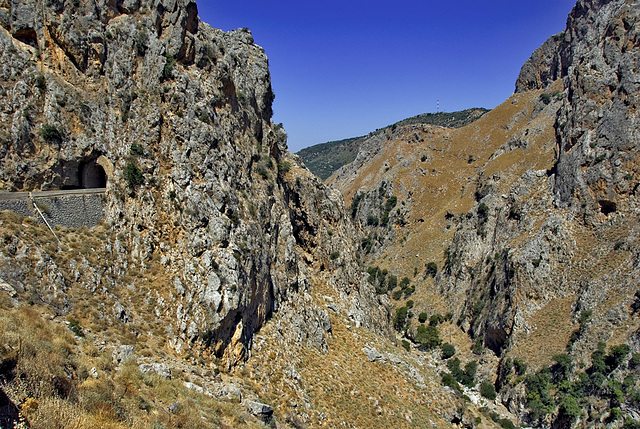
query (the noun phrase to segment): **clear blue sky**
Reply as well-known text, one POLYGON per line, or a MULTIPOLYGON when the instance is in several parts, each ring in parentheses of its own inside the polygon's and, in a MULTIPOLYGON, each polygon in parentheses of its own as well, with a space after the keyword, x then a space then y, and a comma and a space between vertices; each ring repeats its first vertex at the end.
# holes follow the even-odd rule
POLYGON ((289 137, 288 146, 293 153, 312 144, 362 135, 416 114, 436 111, 436 101, 440 100, 440 111, 454 111, 472 107, 494 108, 510 96, 522 64, 548 37, 563 30, 575 0, 417 1, 410 0, 380 1, 371 0, 275 1, 244 0, 237 1, 198 1, 200 19, 215 27, 226 31, 247 26, 252 32, 256 43, 264 48, 269 58, 273 89, 276 95, 273 121, 283 123, 289 137))

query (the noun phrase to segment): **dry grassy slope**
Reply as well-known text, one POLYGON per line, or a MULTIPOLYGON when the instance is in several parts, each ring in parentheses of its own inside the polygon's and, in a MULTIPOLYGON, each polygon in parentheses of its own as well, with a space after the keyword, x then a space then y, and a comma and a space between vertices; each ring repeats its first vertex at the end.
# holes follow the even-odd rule
MULTIPOLYGON (((557 147, 554 126, 557 111, 562 104, 562 81, 557 81, 545 89, 515 94, 480 120, 458 130, 429 127, 419 129, 407 127, 396 132, 370 160, 355 171, 345 174, 344 170, 329 180, 350 202, 356 192, 375 193, 382 182, 391 181, 399 205, 407 210, 405 226, 393 225, 395 238, 377 253, 364 257, 367 265, 378 265, 397 275, 410 277, 417 290, 411 297, 415 302, 414 314, 424 311, 430 314, 453 311, 456 318, 469 311, 469 296, 488 288, 490 264, 484 260, 505 249, 519 265, 508 309, 515 313, 508 354, 522 358, 534 368, 548 365, 555 354, 564 352, 572 332, 578 328, 577 315, 581 309, 593 310, 593 319, 574 348, 574 357, 585 362, 599 340, 609 345, 632 342, 640 321, 628 310, 639 283, 634 271, 639 230, 638 219, 632 214, 600 214, 595 222, 581 222, 570 210, 554 207, 552 193, 547 178, 554 166, 557 147), (493 186, 490 193, 496 196, 491 204, 492 231, 487 239, 476 238, 462 249, 471 252, 463 256, 462 269, 477 272, 472 289, 456 289, 454 280, 445 296, 435 289, 433 278, 425 275, 425 264, 432 261, 442 270, 445 251, 461 228, 475 228, 477 195, 489 183, 493 186), (554 215, 560 219, 564 239, 556 237, 549 244, 550 260, 541 260, 528 255, 533 241, 547 242, 543 232, 554 215), (509 208, 515 204, 526 205, 526 217, 517 221, 508 220, 509 208), (522 176, 531 177, 525 191, 515 191, 522 183, 522 176), (541 98, 542 93, 555 94, 547 105, 541 98), (538 272, 538 264, 549 271, 546 277, 538 272), (487 278, 484 287, 481 278, 487 278)), ((470 348, 463 335, 453 337, 462 350, 470 348)), ((487 370, 496 364, 495 358, 485 354, 487 370)), ((359 225, 365 235, 380 227, 359 225)), ((408 298, 402 298, 393 305, 402 306, 408 298)), ((463 323, 462 328, 469 329, 469 324, 463 323)))
MULTIPOLYGON (((515 95, 477 121, 463 128, 454 130, 437 127, 423 127, 418 133, 412 128, 395 140, 388 141, 380 153, 353 175, 336 182, 330 178, 329 182, 340 190, 348 204, 357 191, 375 190, 383 179, 391 179, 398 194, 398 200, 407 202, 410 209, 407 216, 408 224, 404 227, 395 226, 398 239, 376 261, 367 261, 372 265, 380 265, 401 276, 412 276, 415 267, 418 271, 416 294, 413 299, 433 311, 446 312, 446 304, 437 304, 437 297, 432 294, 429 287, 432 280, 422 276, 426 262, 433 261, 442 267, 445 250, 454 233, 453 224, 444 217, 448 212, 457 216, 466 214, 475 205, 476 176, 488 177, 499 171, 505 174, 499 185, 506 190, 526 170, 550 169, 553 165, 555 142, 553 124, 557 105, 540 106, 540 90, 515 95), (491 156, 505 143, 524 134, 528 131, 530 143, 526 149, 516 149, 490 160, 491 156), (430 158, 425 162, 420 162, 424 154, 430 158), (532 119, 534 109, 542 110, 532 119), (415 138, 415 134, 419 135, 423 142, 415 138)), ((557 82, 554 89, 561 89, 561 83, 557 82)))
MULTIPOLYGON (((423 428, 450 427, 456 417, 470 421, 481 415, 478 411, 480 406, 487 405, 493 409, 498 409, 484 399, 476 398, 477 404, 466 402, 441 385, 439 373, 446 368, 437 353, 427 354, 406 351, 401 347, 364 329, 358 327, 344 314, 331 312, 332 333, 328 342, 328 353, 323 353, 314 349, 301 347, 287 335, 287 322, 278 315, 266 325, 257 338, 251 358, 240 372, 244 374, 267 401, 275 405, 288 422, 304 420, 309 427, 385 428, 390 427, 407 428, 416 427, 423 428), (383 358, 372 363, 365 355, 363 347, 375 348, 383 358)), ((312 297, 320 306, 332 301, 323 293, 330 293, 330 289, 319 287, 312 297)), ((490 419, 482 417, 478 429, 496 427, 490 419)))
MULTIPOLYGON (((201 386, 221 381, 210 366, 178 355, 166 345, 165 328, 170 321, 159 319, 154 312, 154 303, 170 293, 160 268, 152 262, 148 267, 130 265, 132 276, 110 277, 104 275, 113 258, 101 244, 112 234, 102 225, 92 228, 55 228, 60 245, 44 225, 4 210, 0 215, 0 235, 5 251, 15 256, 14 262, 27 268, 23 280, 27 290, 15 293, 5 287, 0 293, 0 357, 3 387, 34 428, 63 429, 181 427, 203 428, 264 427, 236 398, 212 398, 187 386, 184 382, 193 382, 201 386), (171 380, 152 374, 141 374, 137 363, 167 363, 173 372, 171 380), (134 359, 120 364, 114 360, 114 353, 122 345, 133 345, 134 359), (119 301, 137 310, 126 315, 130 323, 125 325, 117 316, 119 301), (76 282, 63 281, 47 289, 42 286, 59 277, 75 278, 76 282), (75 337, 70 329, 74 323, 83 335, 75 337), (124 284, 130 287, 114 289, 110 286, 124 284), (177 402, 181 404, 172 411, 169 407, 177 402), (93 283, 93 288, 87 288, 84 282, 93 283), (157 294, 147 294, 153 286, 157 294)), ((7 259, 1 261, 6 274, 7 259)))
MULTIPOLYGON (((40 404, 38 409, 26 412, 36 428, 49 427, 74 427, 145 428, 161 422, 167 428, 190 427, 263 427, 240 403, 236 391, 244 398, 258 400, 273 405, 279 427, 423 427, 449 427, 456 418, 474 419, 485 400, 479 399, 479 406, 465 402, 441 386, 439 374, 445 366, 438 356, 410 352, 358 325, 344 313, 329 312, 331 327, 327 351, 309 347, 306 338, 300 338, 291 315, 303 308, 295 299, 286 303, 262 329, 256 338, 250 360, 230 371, 206 350, 192 350, 188 356, 178 355, 167 343, 166 328, 172 321, 158 316, 155 306, 170 298, 172 291, 162 265, 153 260, 146 266, 131 264, 122 277, 108 277, 92 271, 92 267, 108 267, 113 257, 100 243, 115 235, 102 225, 92 229, 54 228, 62 244, 57 243, 44 225, 6 211, 0 213, 0 237, 7 246, 16 245, 16 260, 25 266, 33 266, 23 284, 42 284, 46 276, 58 273, 77 280, 65 283, 58 305, 71 311, 66 316, 51 305, 41 305, 42 289, 31 288, 10 298, 5 292, 0 292, 0 361, 3 365, 15 358, 18 363, 16 375, 23 374, 24 383, 10 383, 6 389, 17 403, 25 403, 27 398, 36 396, 40 404), (164 363, 172 369, 172 380, 141 374, 136 363, 164 363), (71 394, 60 399, 42 392, 58 378, 66 381, 71 394), (112 354, 123 344, 134 346, 134 361, 118 366, 112 354), (383 361, 369 362, 363 350, 365 346, 373 347, 384 356, 383 361), (76 322, 84 336, 75 338, 67 328, 70 320, 76 322), (118 302, 133 311, 126 313, 127 324, 118 318, 118 302), (187 381, 215 394, 213 398, 185 386, 187 381), (181 403, 180 411, 171 412, 168 407, 177 401, 181 403), (52 263, 49 270, 41 270, 42 260, 52 263), (94 275, 95 289, 87 286, 87 279, 94 275), (220 397, 215 393, 220 389, 233 393, 220 397)), ((313 277, 313 290, 300 299, 324 309, 339 299, 333 287, 320 277, 313 277)), ((496 427, 485 416, 479 429, 496 427)))

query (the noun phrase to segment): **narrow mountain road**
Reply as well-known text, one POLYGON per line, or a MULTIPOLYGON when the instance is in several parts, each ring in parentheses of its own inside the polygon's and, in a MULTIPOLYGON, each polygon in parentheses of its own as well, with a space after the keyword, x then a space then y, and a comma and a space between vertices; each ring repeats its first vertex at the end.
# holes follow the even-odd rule
MULTIPOLYGON (((42 191, 34 191, 30 193, 33 198, 49 198, 56 197, 75 196, 84 195, 103 194, 106 192, 106 188, 95 188, 93 189, 84 189, 64 190, 42 191)), ((30 192, 18 192, 0 191, 0 200, 28 200, 30 192)))

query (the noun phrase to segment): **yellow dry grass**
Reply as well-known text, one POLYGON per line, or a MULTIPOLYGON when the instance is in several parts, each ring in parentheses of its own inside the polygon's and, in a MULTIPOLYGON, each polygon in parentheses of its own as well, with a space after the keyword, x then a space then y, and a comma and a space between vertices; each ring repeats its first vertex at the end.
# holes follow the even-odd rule
POLYGON ((563 299, 555 299, 550 301, 537 311, 529 318, 530 332, 526 337, 520 338, 517 344, 510 352, 510 356, 519 357, 536 369, 546 366, 551 362, 553 356, 564 352, 571 334, 577 327, 573 324, 571 316, 572 305, 575 301, 574 297, 563 299))
MULTIPOLYGON (((348 180, 338 181, 333 178, 329 179, 343 194, 347 203, 360 189, 373 190, 384 177, 393 182, 399 201, 410 199, 411 203, 406 227, 395 226, 397 238, 381 257, 366 263, 386 268, 400 277, 406 276, 413 277, 414 271, 423 274, 426 262, 433 261, 441 268, 444 260, 444 252, 451 240, 455 229, 444 217, 448 214, 461 215, 468 212, 476 202, 474 193, 477 184, 473 179, 482 170, 484 178, 500 172, 499 192, 504 192, 528 169, 548 169, 553 166, 555 139, 553 124, 555 111, 542 111, 532 120, 531 115, 543 91, 533 91, 515 95, 477 121, 463 128, 454 130, 429 126, 409 129, 394 140, 388 141, 375 157, 348 180), (500 147, 511 139, 516 139, 527 135, 528 145, 524 150, 517 148, 488 160, 500 147), (420 161, 423 155, 430 156, 425 162, 420 161)), ((419 307, 446 312, 446 308, 430 287, 431 280, 418 274, 414 299, 419 307)), ((552 89, 561 89, 561 82, 556 82, 552 89)))

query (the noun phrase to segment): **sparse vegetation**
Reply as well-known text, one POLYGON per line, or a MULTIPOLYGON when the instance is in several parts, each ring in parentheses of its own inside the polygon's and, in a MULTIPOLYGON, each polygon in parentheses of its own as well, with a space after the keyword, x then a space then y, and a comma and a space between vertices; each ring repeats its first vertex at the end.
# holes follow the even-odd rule
MULTIPOLYGON (((360 145, 364 143, 369 136, 362 136, 336 141, 332 141, 312 146, 301 150, 297 153, 310 170, 324 181, 334 172, 341 167, 354 161, 360 145)), ((485 109, 469 109, 458 112, 451 112, 427 113, 408 118, 395 124, 396 128, 399 126, 423 124, 436 125, 452 128, 462 127, 482 117, 489 110, 485 109)), ((428 161, 428 155, 422 155, 422 162, 428 161)), ((387 128, 382 128, 373 133, 383 132, 387 128)))
POLYGON ((426 264, 426 275, 431 277, 435 277, 437 273, 438 270, 437 265, 435 262, 430 262, 426 264))
POLYGON ((138 143, 132 143, 130 147, 130 153, 133 155, 138 156, 143 155, 144 151, 142 146, 138 143))
POLYGON ((46 80, 44 76, 43 75, 39 75, 36 79, 36 87, 41 91, 45 91, 46 89, 46 80))
POLYGON ((441 352, 442 352, 441 356, 443 360, 446 360, 454 356, 456 352, 455 346, 452 344, 448 343, 444 343, 441 347, 441 352))
POLYGON ((162 75, 164 80, 172 79, 173 75, 173 71, 177 63, 177 62, 174 56, 168 53, 165 57, 165 64, 163 69, 163 73, 162 75))
POLYGON ((491 401, 493 401, 497 398, 497 394, 496 392, 493 384, 487 381, 483 381, 480 385, 480 389, 479 390, 481 395, 487 399, 491 401))
POLYGON ((128 185, 131 190, 135 190, 139 186, 144 184, 144 176, 142 172, 135 162, 130 161, 126 164, 123 175, 128 185))
POLYGON ((291 169, 292 166, 290 162, 286 160, 281 160, 278 164, 278 170, 280 174, 284 174, 288 173, 291 169))
POLYGON ((142 28, 136 35, 135 42, 136 50, 139 55, 144 56, 146 52, 148 44, 149 37, 147 32, 145 28, 142 28))
POLYGON ((49 124, 43 124, 40 130, 40 134, 42 138, 46 141, 50 143, 56 142, 60 142, 62 139, 62 131, 57 126, 49 124))
POLYGON ((422 324, 417 328, 416 341, 424 347, 429 350, 436 348, 442 343, 438 329, 434 326, 430 325, 426 326, 422 324))
POLYGON ((271 171, 273 170, 274 166, 273 160, 268 156, 264 156, 256 165, 256 172, 265 180, 272 180, 272 175, 271 171))

